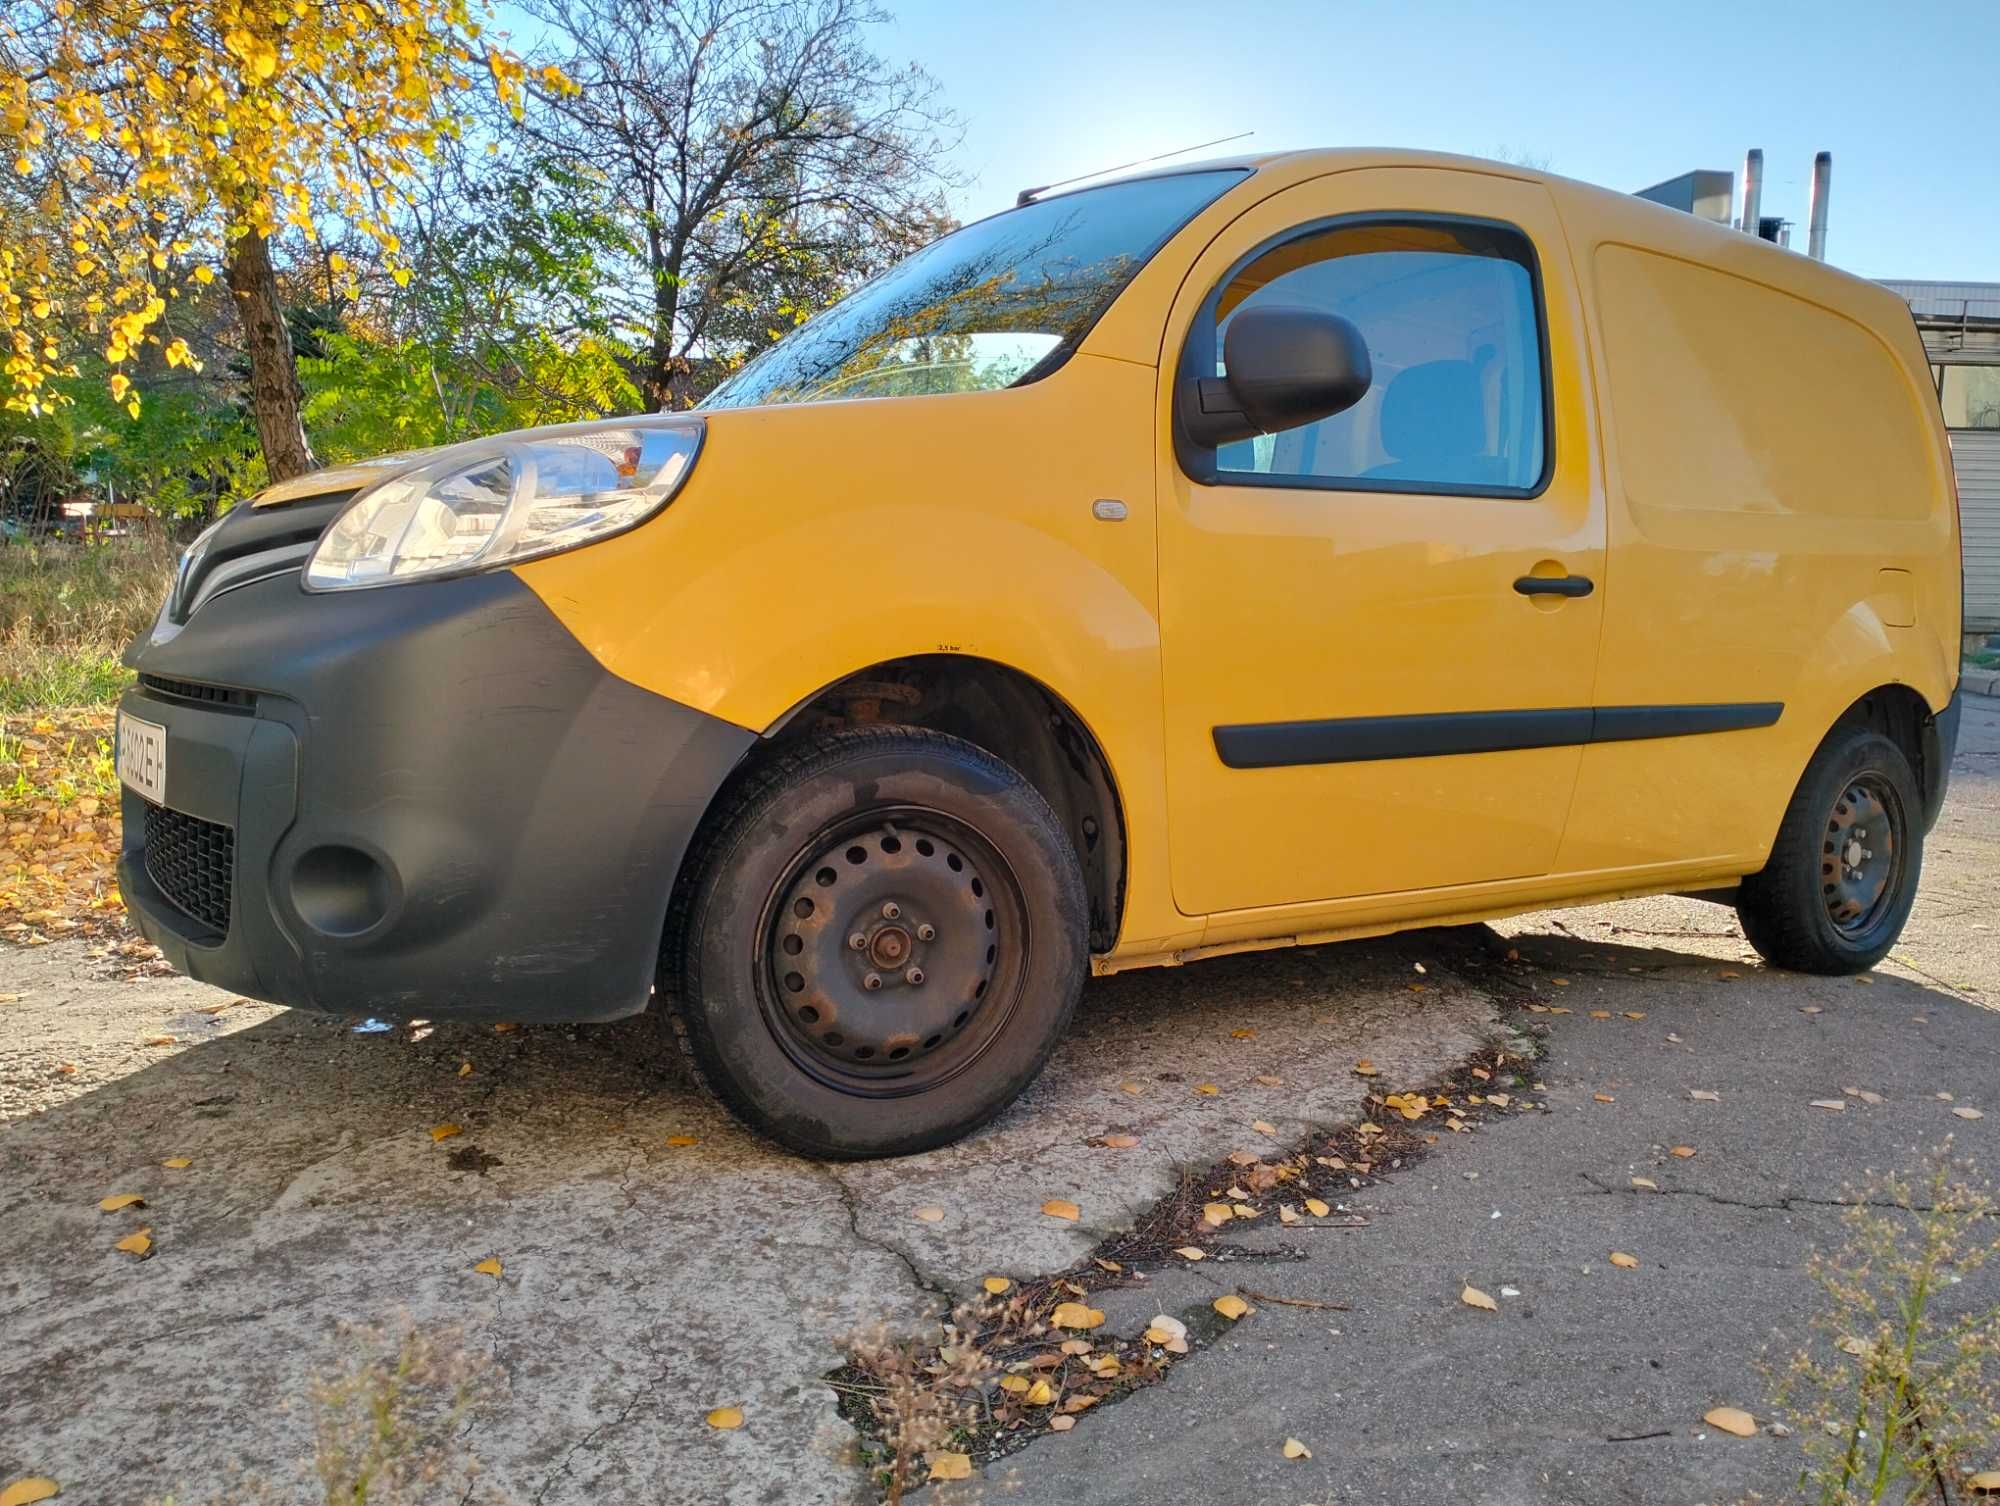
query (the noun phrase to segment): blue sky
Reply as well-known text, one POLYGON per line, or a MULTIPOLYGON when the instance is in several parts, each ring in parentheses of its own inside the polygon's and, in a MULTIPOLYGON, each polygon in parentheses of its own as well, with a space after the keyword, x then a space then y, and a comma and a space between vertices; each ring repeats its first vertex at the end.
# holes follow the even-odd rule
POLYGON ((1005 207, 1018 189, 1250 129, 1256 135, 1226 150, 1268 151, 1301 146, 1385 145, 1546 158, 1552 171, 1629 191, 1698 167, 1738 170, 1746 147, 1766 150, 1763 212, 1795 219, 1801 247, 1812 154, 1832 151, 1828 260, 1864 276, 2000 281, 2000 2, 1875 3, 1600 4, 1248 0, 887 0, 895 19, 873 35, 882 55, 921 63, 965 122, 956 162, 973 180, 954 204, 964 219, 1005 207))

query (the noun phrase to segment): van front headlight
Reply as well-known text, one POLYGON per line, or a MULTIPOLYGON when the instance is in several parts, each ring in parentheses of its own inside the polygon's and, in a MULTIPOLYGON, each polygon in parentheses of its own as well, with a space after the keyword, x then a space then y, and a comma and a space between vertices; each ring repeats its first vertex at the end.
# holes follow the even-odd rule
POLYGON ((328 590, 375 586, 483 570, 580 546, 632 528, 660 511, 682 485, 697 456, 705 430, 701 419, 680 416, 653 416, 502 435, 453 447, 374 485, 359 495, 323 534, 304 570, 307 589, 328 590))

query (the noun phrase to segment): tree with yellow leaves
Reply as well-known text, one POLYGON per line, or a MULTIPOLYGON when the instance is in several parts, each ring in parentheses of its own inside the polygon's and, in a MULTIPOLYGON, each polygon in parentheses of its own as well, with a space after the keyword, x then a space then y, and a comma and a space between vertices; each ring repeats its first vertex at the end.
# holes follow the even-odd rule
MULTIPOLYGON (((504 103, 518 110, 529 70, 517 56, 486 41, 472 0, 8 0, 0 16, 0 163, 9 183, 0 207, 0 355, 6 406, 34 414, 55 400, 50 379, 72 373, 79 343, 101 347, 113 396, 137 411, 128 371, 151 346, 173 367, 195 361, 173 318, 183 287, 224 277, 234 300, 250 370, 250 401, 268 471, 274 481, 313 469, 270 246, 282 234, 314 239, 323 223, 338 221, 372 242, 399 283, 407 280, 395 227, 403 189, 444 139, 461 132, 465 92, 483 71, 504 103)), ((545 91, 566 89, 561 73, 547 69, 534 82, 545 91)), ((353 275, 337 255, 335 273, 353 275)))

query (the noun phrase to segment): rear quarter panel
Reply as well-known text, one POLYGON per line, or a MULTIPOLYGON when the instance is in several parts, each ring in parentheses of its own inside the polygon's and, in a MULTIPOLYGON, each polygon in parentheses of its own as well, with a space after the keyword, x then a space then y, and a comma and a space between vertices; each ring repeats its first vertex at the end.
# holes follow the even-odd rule
POLYGON ((1570 871, 1681 862, 1753 872, 1766 859, 1781 813, 1809 757, 1842 711, 1872 688, 1901 682, 1941 709, 1956 682, 1960 580, 1949 454, 1914 330, 1895 295, 1795 255, 1651 205, 1571 184, 1558 188, 1585 299, 1601 405, 1610 541, 1605 622, 1596 696, 1597 705, 1782 701, 1785 712, 1772 728, 1685 739, 1594 745, 1586 750, 1560 865, 1570 871))

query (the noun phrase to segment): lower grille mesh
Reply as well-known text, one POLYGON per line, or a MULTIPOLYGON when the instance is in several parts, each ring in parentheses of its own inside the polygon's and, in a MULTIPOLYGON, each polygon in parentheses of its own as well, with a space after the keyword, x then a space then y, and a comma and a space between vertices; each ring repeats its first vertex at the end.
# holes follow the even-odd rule
POLYGON ((226 935, 230 925, 233 870, 233 832, 229 827, 201 820, 167 808, 148 804, 144 820, 144 869, 168 900, 218 935, 226 935))

